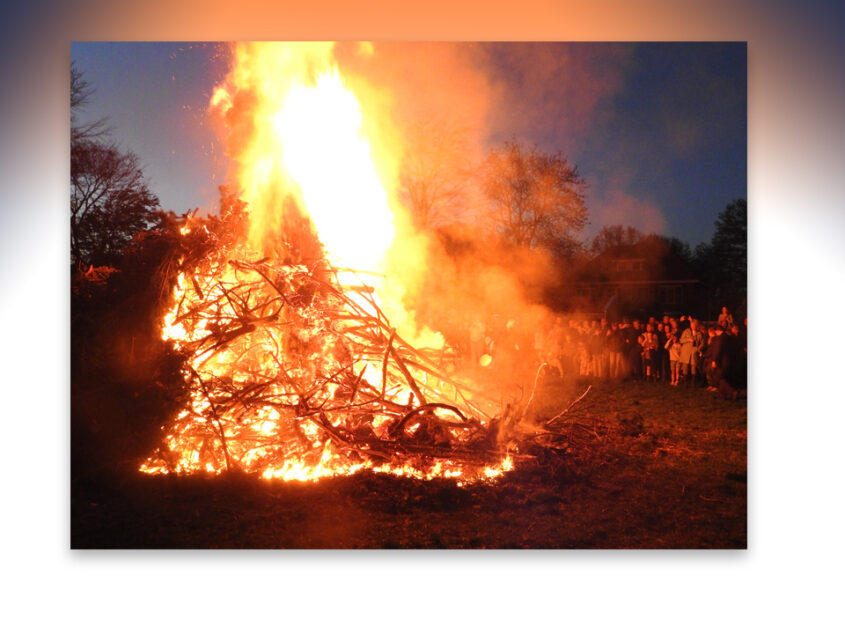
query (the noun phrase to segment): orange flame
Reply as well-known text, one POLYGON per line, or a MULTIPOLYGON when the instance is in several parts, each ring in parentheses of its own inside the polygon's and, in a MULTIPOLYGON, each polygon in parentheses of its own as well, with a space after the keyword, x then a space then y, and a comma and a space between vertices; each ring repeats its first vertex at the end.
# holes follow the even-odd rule
MULTIPOLYGON (((389 109, 374 97, 370 108, 364 108, 333 60, 333 43, 244 43, 235 45, 233 70, 213 95, 210 107, 222 117, 229 131, 227 147, 235 166, 234 177, 250 210, 250 247, 272 253, 291 204, 307 213, 333 265, 375 274, 366 282, 375 288, 377 301, 406 340, 423 347, 438 348, 444 345, 442 336, 416 324, 413 313, 405 308, 403 300, 406 290, 424 270, 424 243, 420 237, 406 234, 397 241, 397 227, 406 224, 406 214, 396 195, 402 142, 390 123, 389 109)), ((359 92, 378 92, 359 78, 356 83, 359 92)))
MULTIPOLYGON (((249 229, 244 252, 275 254, 284 246, 276 243, 292 207, 308 214, 333 266, 377 273, 373 283, 380 303, 392 321, 412 334, 406 338, 442 345, 442 339, 432 333, 418 333, 412 317, 402 306, 402 283, 390 275, 390 248, 406 251, 416 247, 397 243, 397 218, 401 211, 395 207, 396 165, 387 148, 390 134, 379 137, 375 113, 367 111, 341 75, 332 56, 332 43, 268 43, 235 45, 233 70, 213 95, 210 108, 222 118, 228 134, 227 147, 234 165, 234 178, 249 209, 249 229), (375 155, 386 159, 377 166, 375 155)), ((311 480, 369 469, 421 478, 450 477, 461 481, 497 477, 513 467, 511 459, 469 473, 449 459, 434 460, 425 465, 378 463, 341 453, 315 424, 292 413, 297 407, 296 395, 268 393, 268 404, 232 421, 214 408, 220 397, 210 386, 215 377, 226 376, 233 385, 244 385, 265 367, 279 367, 285 352, 284 336, 269 327, 256 328, 228 347, 202 349, 202 343, 220 323, 236 324, 240 317, 234 303, 222 301, 216 313, 205 315, 197 307, 239 284, 251 284, 257 290, 263 282, 258 271, 240 269, 224 260, 202 264, 189 278, 182 273, 174 289, 173 304, 163 321, 162 336, 178 349, 198 350, 183 373, 192 387, 190 408, 180 413, 165 441, 169 457, 153 456, 141 468, 146 473, 222 471, 233 461, 242 469, 285 480, 311 480), (280 431, 285 425, 297 427, 298 448, 279 447, 280 431)), ((304 380, 313 375, 329 376, 343 365, 332 353, 338 341, 322 317, 306 313, 298 318, 299 337, 313 340, 322 337, 318 352, 297 372, 304 380)), ((379 362, 359 359, 349 371, 376 385, 385 380, 379 362)), ((333 398, 335 386, 328 381, 313 398, 333 398)), ((387 413, 371 421, 377 434, 391 421, 387 413)), ((285 270, 293 279, 298 267, 290 265, 285 270)), ((269 315, 275 307, 272 300, 262 309, 269 315)))
POLYGON ((275 43, 271 44, 238 44, 235 49, 235 65, 226 85, 217 89, 211 104, 225 115, 247 115, 248 124, 238 123, 235 129, 246 132, 246 139, 231 139, 229 146, 236 169, 235 178, 250 206, 251 246, 261 249, 268 238, 272 238, 284 212, 283 200, 293 199, 301 209, 306 209, 333 264, 363 270, 383 272, 382 260, 394 237, 393 216, 388 205, 388 196, 373 163, 370 142, 362 134, 363 114, 357 98, 344 83, 331 56, 332 45, 324 43, 275 43), (243 113, 237 105, 239 99, 251 103, 249 113, 243 113))

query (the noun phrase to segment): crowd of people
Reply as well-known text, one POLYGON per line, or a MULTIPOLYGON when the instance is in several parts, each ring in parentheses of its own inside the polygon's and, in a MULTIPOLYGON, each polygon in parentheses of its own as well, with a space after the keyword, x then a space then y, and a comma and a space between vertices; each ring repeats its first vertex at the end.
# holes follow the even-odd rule
POLYGON ((606 319, 584 320, 557 318, 547 330, 536 332, 535 349, 541 360, 562 377, 576 376, 618 380, 628 378, 650 381, 664 381, 672 386, 705 387, 727 399, 736 399, 740 389, 746 387, 747 319, 741 324, 736 323, 726 307, 715 322, 702 322, 690 316, 637 319, 612 322, 606 319))

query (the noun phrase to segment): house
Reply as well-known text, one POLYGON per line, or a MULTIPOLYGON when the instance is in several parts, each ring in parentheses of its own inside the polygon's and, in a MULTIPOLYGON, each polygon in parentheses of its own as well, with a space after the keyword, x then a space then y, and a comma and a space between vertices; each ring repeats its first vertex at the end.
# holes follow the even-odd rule
POLYGON ((586 263, 575 280, 575 289, 583 305, 612 319, 617 319, 623 316, 636 317, 697 313, 701 311, 705 300, 702 285, 695 275, 688 261, 678 252, 677 243, 655 236, 649 236, 635 244, 612 246, 586 263))

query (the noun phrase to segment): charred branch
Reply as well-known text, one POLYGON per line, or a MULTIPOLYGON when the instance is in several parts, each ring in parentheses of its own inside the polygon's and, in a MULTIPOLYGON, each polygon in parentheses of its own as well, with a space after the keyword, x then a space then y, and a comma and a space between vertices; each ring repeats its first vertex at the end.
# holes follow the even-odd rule
MULTIPOLYGON (((440 351, 440 363, 402 338, 381 311, 369 284, 341 285, 339 271, 324 261, 311 267, 287 265, 272 260, 225 257, 212 251, 204 260, 186 255, 168 266, 181 268, 184 282, 167 322, 177 329, 173 344, 191 361, 186 374, 194 397, 177 424, 182 451, 207 456, 216 442, 223 456, 210 462, 223 463, 229 469, 277 464, 293 453, 317 464, 325 447, 369 461, 394 465, 411 458, 415 461, 451 461, 465 465, 488 465, 509 455, 499 450, 532 405, 503 404, 495 397, 451 376, 443 367, 443 361, 456 361, 453 351, 440 351), (492 411, 504 412, 497 419, 490 416, 492 411)), ((542 442, 546 445, 561 434, 548 426, 542 442)), ((559 423, 586 393, 549 422, 559 423)), ((172 447, 162 450, 160 460, 172 465, 172 447)), ((515 454, 521 461, 531 456, 515 454)))

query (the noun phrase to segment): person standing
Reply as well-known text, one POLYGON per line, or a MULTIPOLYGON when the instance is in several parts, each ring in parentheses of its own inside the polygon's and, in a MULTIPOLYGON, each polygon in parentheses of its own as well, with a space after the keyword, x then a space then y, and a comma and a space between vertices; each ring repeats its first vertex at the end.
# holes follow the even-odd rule
POLYGON ((670 380, 669 373, 669 352, 666 344, 669 332, 663 321, 657 323, 656 333, 657 337, 657 358, 658 378, 662 381, 666 381, 670 380))
POLYGON ((671 380, 670 385, 677 386, 679 382, 680 374, 680 358, 681 346, 678 333, 670 330, 665 346, 668 351, 671 376, 671 380))
POLYGON ((612 379, 617 380, 622 377, 624 368, 622 348, 624 343, 622 332, 618 323, 612 323, 606 342, 609 352, 609 372, 612 379))
POLYGON ((713 342, 716 335, 716 327, 710 326, 707 330, 704 347, 701 354, 702 367, 703 367, 707 391, 716 391, 716 381, 712 364, 709 362, 712 360, 713 342))
POLYGON ((654 380, 656 375, 656 357, 658 349, 658 340, 652 324, 648 323, 645 330, 638 338, 638 342, 641 348, 641 354, 643 362, 644 374, 645 380, 650 381, 654 380))
POLYGON ((681 350, 680 358, 681 372, 684 377, 685 384, 695 386, 697 377, 699 372, 700 356, 704 341, 703 333, 700 328, 698 320, 690 318, 689 323, 689 327, 683 331, 680 338, 681 350))
POLYGON ((731 328, 734 324, 733 318, 727 307, 728 306, 723 306, 720 314, 717 319, 718 324, 721 326, 725 334, 729 332, 731 328))
POLYGON ((623 318, 623 323, 619 330, 621 347, 622 363, 621 373, 623 378, 627 378, 632 376, 636 376, 636 371, 639 366, 639 359, 637 339, 638 334, 627 318, 623 318), (632 362, 636 359, 636 365, 632 362))
POLYGON ((629 361, 635 378, 640 379, 645 375, 645 363, 642 354, 642 349, 640 343, 640 338, 644 330, 639 319, 634 319, 632 325, 632 333, 631 344, 628 352, 629 356, 629 361))
POLYGON ((559 378, 563 378, 564 374, 563 364, 561 360, 564 336, 562 318, 558 316, 554 320, 553 324, 547 331, 542 328, 538 329, 535 335, 535 345, 540 361, 547 364, 551 370, 555 370, 559 378))
POLYGON ((723 399, 737 400, 738 391, 732 383, 735 360, 736 338, 726 334, 721 325, 716 325, 716 335, 713 340, 709 359, 716 388, 723 399))
POLYGON ((485 353, 485 324, 477 317, 473 319, 470 326, 468 336, 470 343, 469 349, 470 355, 470 363, 473 365, 478 364, 485 353))

